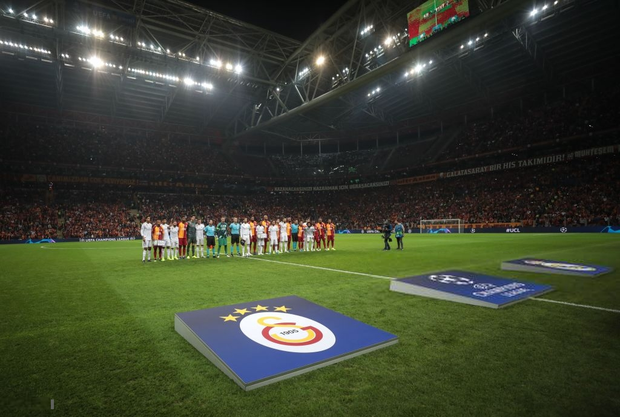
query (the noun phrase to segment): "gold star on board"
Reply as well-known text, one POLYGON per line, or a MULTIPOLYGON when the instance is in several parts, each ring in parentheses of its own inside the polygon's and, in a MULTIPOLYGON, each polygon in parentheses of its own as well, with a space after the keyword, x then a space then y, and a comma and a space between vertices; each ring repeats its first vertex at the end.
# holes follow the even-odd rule
POLYGON ((268 311, 268 308, 264 306, 258 305, 256 307, 252 307, 256 312, 261 311, 268 311))
POLYGON ((245 309, 235 309, 235 313, 237 314, 244 315, 251 312, 249 311, 251 310, 248 310, 244 308, 245 309))
POLYGON ((237 321, 238 316, 234 316, 231 314, 227 315, 229 316, 220 316, 220 318, 224 319, 225 322, 230 321, 237 321))
POLYGON ((282 307, 276 307, 274 311, 278 311, 285 312, 285 313, 289 310, 291 310, 291 308, 288 308, 284 306, 280 306, 282 307))

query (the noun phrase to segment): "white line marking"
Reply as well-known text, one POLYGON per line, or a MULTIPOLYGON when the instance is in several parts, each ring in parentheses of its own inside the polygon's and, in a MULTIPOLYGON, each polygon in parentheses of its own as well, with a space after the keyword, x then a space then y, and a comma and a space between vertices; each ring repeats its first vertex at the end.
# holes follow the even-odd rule
POLYGON ((247 259, 268 262, 289 265, 293 266, 304 267, 314 269, 323 270, 340 273, 356 275, 365 276, 375 278, 391 280, 396 279, 396 278, 384 276, 369 274, 358 272, 342 270, 329 268, 310 265, 279 261, 272 260, 261 258, 252 257, 247 259))
POLYGON ((50 247, 43 245, 39 248, 43 249, 52 250, 123 250, 127 248, 136 248, 136 246, 120 246, 111 248, 107 248, 85 247, 64 247, 60 248, 56 247, 50 247))
MULTIPOLYGON (((287 262, 273 260, 253 257, 248 259, 273 263, 302 267, 340 273, 363 276, 382 279, 391 280, 397 279, 397 278, 385 276, 369 274, 358 272, 322 267, 310 265, 287 262)), ((620 310, 617 310, 594 306, 585 305, 540 298, 533 298, 532 296, 531 300, 541 301, 572 306, 616 313, 620 313, 620 310)))
POLYGON ((591 309, 604 311, 616 313, 620 313, 620 310, 618 310, 606 308, 594 306, 578 304, 574 303, 559 301, 541 298, 530 298, 531 300, 542 301, 552 303, 567 305, 571 306, 591 309))

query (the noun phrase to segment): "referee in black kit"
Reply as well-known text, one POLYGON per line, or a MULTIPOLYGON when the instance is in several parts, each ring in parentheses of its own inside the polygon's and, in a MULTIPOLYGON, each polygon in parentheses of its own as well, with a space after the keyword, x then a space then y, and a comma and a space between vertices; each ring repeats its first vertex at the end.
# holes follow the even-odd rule
POLYGON ((382 228, 382 232, 384 241, 384 249, 382 250, 387 251, 391 249, 389 242, 391 241, 391 239, 392 226, 389 221, 389 220, 386 219, 383 224, 382 228))

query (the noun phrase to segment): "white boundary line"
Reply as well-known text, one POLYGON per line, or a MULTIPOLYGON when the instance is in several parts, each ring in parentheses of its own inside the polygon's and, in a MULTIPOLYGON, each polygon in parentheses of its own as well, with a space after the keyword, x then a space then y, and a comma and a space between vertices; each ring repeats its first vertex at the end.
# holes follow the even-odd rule
MULTIPOLYGON (((260 258, 252 257, 247 259, 294 266, 295 266, 328 271, 353 275, 356 275, 389 280, 393 280, 398 278, 351 271, 336 269, 296 263, 279 261, 260 258)), ((578 304, 573 303, 540 298, 531 297, 530 300, 542 301, 552 303, 584 308, 603 311, 615 313, 620 313, 620 310, 606 308, 594 306, 578 304)))
POLYGON ((559 304, 571 306, 591 309, 605 311, 607 312, 620 313, 620 310, 606 308, 594 306, 578 304, 574 303, 560 301, 541 298, 532 297, 531 300, 541 301, 546 302, 559 304))
POLYGON ((124 250, 131 247, 132 248, 136 248, 136 246, 121 246, 110 248, 87 247, 50 247, 43 245, 39 248, 49 250, 124 250))
POLYGON ((397 278, 384 276, 368 274, 359 272, 349 271, 316 266, 289 262, 277 261, 268 259, 253 257, 248 258, 248 259, 267 262, 295 266, 304 267, 314 269, 323 270, 340 273, 356 275, 364 276, 374 278, 393 280, 397 278))

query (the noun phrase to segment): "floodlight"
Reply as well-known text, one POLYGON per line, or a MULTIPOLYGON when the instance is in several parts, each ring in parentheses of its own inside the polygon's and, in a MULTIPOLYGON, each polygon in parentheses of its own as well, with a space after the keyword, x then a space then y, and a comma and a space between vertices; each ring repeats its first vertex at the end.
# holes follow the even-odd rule
POLYGON ((183 80, 186 85, 190 86, 194 85, 194 81, 191 78, 187 77, 183 80))
POLYGON ((321 55, 321 56, 318 57, 316 61, 316 64, 320 66, 324 64, 325 60, 325 57, 321 55))
POLYGON ((103 61, 98 57, 94 56, 88 60, 94 68, 98 68, 102 66, 103 65, 103 61))

